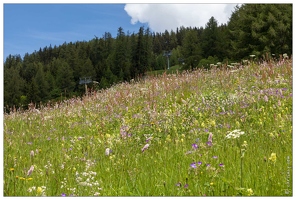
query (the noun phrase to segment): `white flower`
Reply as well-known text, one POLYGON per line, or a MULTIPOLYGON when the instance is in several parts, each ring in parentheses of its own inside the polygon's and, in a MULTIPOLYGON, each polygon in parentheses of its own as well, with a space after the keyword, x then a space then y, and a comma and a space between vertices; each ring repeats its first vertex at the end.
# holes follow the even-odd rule
POLYGON ((109 156, 112 152, 113 151, 109 148, 106 148, 105 153, 106 156, 109 156))
POLYGON ((227 134, 226 137, 228 139, 233 138, 237 138, 244 134, 244 132, 240 130, 233 130, 233 131, 227 134))

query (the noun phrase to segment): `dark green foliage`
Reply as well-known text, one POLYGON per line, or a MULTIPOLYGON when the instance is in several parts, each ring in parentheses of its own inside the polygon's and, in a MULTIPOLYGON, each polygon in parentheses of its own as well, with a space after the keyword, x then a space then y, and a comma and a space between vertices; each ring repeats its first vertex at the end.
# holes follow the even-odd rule
POLYGON ((180 65, 184 69, 192 69, 197 67, 209 68, 210 64, 221 62, 226 65, 229 60, 233 62, 239 62, 243 59, 249 58, 249 54, 254 54, 258 60, 262 59, 267 60, 272 56, 278 57, 286 52, 290 57, 292 53, 292 4, 244 4, 234 10, 227 24, 221 24, 212 16, 204 27, 186 27, 182 26, 176 29, 159 33, 151 32, 149 28, 140 27, 138 33, 125 33, 122 27, 118 28, 116 37, 112 37, 111 33, 105 32, 100 38, 96 36, 90 41, 65 42, 59 46, 41 48, 31 54, 26 53, 23 59, 18 55, 9 55, 4 62, 4 106, 9 110, 14 106, 18 108, 27 108, 27 104, 32 102, 37 104, 44 103, 50 100, 60 100, 77 95, 83 95, 85 91, 84 85, 78 85, 81 77, 90 77, 99 84, 90 83, 88 87, 93 90, 107 88, 118 82, 141 78, 151 71, 167 71, 167 59, 164 55, 164 51, 171 51, 170 66, 180 65))

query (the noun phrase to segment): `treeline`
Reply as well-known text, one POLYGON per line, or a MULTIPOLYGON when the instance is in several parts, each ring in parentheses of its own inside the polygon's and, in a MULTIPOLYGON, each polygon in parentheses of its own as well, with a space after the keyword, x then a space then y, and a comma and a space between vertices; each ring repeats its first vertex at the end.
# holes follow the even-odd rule
POLYGON ((252 54, 258 59, 262 58, 267 55, 278 56, 284 53, 292 55, 292 4, 244 4, 235 8, 227 24, 218 25, 218 21, 212 16, 204 27, 180 27, 173 31, 167 31, 163 33, 153 32, 148 28, 141 27, 137 33, 126 32, 119 26, 116 37, 112 37, 111 33, 107 32, 100 38, 96 36, 90 41, 81 41, 66 43, 59 46, 41 48, 31 54, 26 54, 22 59, 20 55, 9 55, 4 62, 4 102, 5 110, 8 111, 13 107, 26 109, 30 102, 38 104, 82 95, 86 92, 83 84, 79 84, 80 78, 91 77, 92 82, 89 86, 94 89, 100 89, 109 87, 113 84, 143 76, 149 71, 167 68, 167 59, 164 55, 167 51, 171 51, 170 66, 182 64, 183 69, 192 69, 198 67, 208 68, 212 64, 219 62, 223 63, 238 62, 252 54))

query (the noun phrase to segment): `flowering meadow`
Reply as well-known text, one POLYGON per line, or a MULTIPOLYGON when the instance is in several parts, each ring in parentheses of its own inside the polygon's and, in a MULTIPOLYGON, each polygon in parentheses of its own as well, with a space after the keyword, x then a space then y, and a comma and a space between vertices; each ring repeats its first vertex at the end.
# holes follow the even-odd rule
POLYGON ((69 99, 50 107, 44 107, 23 112, 16 112, 4 115, 4 152, 3 156, 4 178, 3 188, 4 196, 211 196, 292 196, 292 59, 279 62, 265 62, 259 65, 254 63, 229 69, 198 70, 173 74, 165 74, 155 77, 148 77, 138 82, 116 84, 110 88, 82 98, 69 99))

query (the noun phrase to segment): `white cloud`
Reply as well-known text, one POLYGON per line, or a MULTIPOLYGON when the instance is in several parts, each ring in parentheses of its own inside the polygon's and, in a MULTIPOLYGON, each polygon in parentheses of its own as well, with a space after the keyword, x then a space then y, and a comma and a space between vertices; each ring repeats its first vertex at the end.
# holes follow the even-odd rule
POLYGON ((126 4, 124 9, 131 18, 131 23, 135 24, 139 22, 142 23, 147 23, 151 30, 157 32, 163 32, 166 30, 176 30, 176 28, 181 26, 188 27, 205 27, 206 24, 212 16, 217 20, 219 25, 222 23, 227 23, 233 11, 236 4, 126 4))

